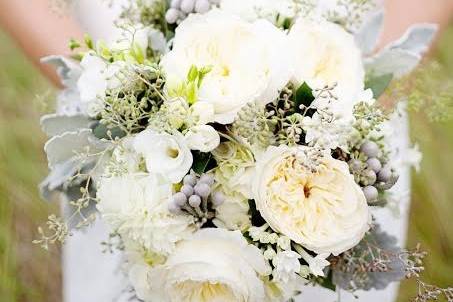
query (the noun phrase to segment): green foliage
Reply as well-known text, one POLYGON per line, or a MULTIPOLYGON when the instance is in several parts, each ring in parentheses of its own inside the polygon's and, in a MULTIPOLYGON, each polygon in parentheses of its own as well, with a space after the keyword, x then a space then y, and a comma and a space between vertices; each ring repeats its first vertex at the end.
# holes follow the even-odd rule
POLYGON ((309 107, 315 99, 314 95, 313 97, 313 92, 306 82, 303 83, 303 84, 298 87, 294 95, 294 102, 296 109, 296 111, 298 107, 299 109, 302 104, 305 107, 309 107))
POLYGON ((212 155, 212 153, 206 153, 198 151, 192 151, 193 159, 193 163, 192 168, 195 173, 199 174, 199 175, 212 169, 217 165, 215 160, 212 155))
POLYGON ((393 74, 386 74, 377 76, 370 75, 368 76, 365 83, 365 88, 367 89, 371 89, 373 92, 374 98, 378 98, 384 93, 386 89, 390 84, 393 78, 393 74))
POLYGON ((186 80, 180 83, 176 83, 173 86, 169 87, 168 92, 171 97, 181 97, 185 99, 189 104, 193 104, 197 101, 198 97, 198 92, 203 80, 207 74, 211 71, 212 67, 208 66, 203 67, 199 68, 194 65, 192 65, 188 72, 186 80))

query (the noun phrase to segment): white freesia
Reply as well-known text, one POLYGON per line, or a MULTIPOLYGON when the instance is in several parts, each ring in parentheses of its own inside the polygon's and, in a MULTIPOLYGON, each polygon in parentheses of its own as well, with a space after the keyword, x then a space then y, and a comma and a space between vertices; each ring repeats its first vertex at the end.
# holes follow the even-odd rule
POLYGON ((216 181, 220 184, 227 190, 231 192, 236 192, 241 194, 248 199, 252 198, 251 185, 252 178, 255 170, 255 161, 252 152, 246 148, 234 142, 225 142, 212 152, 217 162, 218 166, 215 171, 216 181))
POLYGON ((342 116, 346 118, 351 118, 353 107, 359 100, 358 99, 364 88, 364 78, 365 74, 360 49, 355 45, 354 37, 338 25, 322 20, 314 21, 303 19, 299 19, 291 29, 289 35, 290 47, 292 51, 294 73, 292 80, 297 86, 305 82, 313 89, 320 89, 327 85, 338 84, 333 90, 334 95, 339 99, 331 102, 330 107, 332 112, 336 115, 342 116))
POLYGON ((180 182, 190 169, 193 162, 193 158, 189 148, 186 144, 184 137, 179 133, 172 135, 165 133, 158 133, 150 129, 148 129, 138 134, 135 138, 134 145, 135 150, 140 154, 144 156, 148 172, 158 174, 174 183, 180 182))
POLYGON ((99 182, 97 194, 98 202, 97 207, 105 221, 125 239, 134 241, 148 249, 164 254, 171 253, 178 241, 190 237, 194 229, 193 224, 193 218, 189 216, 171 214, 168 210, 168 203, 172 193, 172 188, 171 184, 164 182, 158 177, 154 175, 138 174, 131 174, 118 177, 103 177, 99 182))
POLYGON ((298 160, 297 155, 303 147, 295 147, 282 146, 278 147, 269 147, 257 163, 257 168, 253 183, 253 194, 259 211, 268 224, 275 230, 287 236, 304 247, 319 254, 330 253, 337 255, 351 248, 360 242, 369 227, 370 219, 370 212, 364 194, 350 173, 347 163, 334 159, 328 155, 318 159, 321 163, 318 167, 318 171, 314 173, 302 162, 298 160))
POLYGON ((225 228, 231 230, 239 230, 244 231, 251 226, 251 222, 250 217, 248 213, 249 209, 248 199, 241 194, 222 191, 225 196, 225 201, 221 205, 216 207, 216 215, 214 221, 215 226, 225 228))
POLYGON ((275 99, 279 91, 288 81, 290 77, 289 66, 289 56, 284 52, 287 50, 285 33, 263 19, 252 24, 218 10, 213 10, 203 15, 191 15, 177 28, 172 50, 162 58, 161 65, 166 74, 169 87, 177 85, 185 81, 189 70, 192 66, 203 67, 210 66, 212 70, 204 77, 198 92, 198 100, 213 104, 215 113, 215 121, 224 124, 233 122, 239 110, 248 102, 257 101, 266 103, 275 99))
MULTIPOLYGON (((239 231, 234 232, 221 229, 200 229, 191 239, 178 243, 174 253, 169 256, 165 264, 148 269, 140 274, 147 279, 147 285, 139 284, 141 289, 138 293, 139 298, 147 302, 178 302, 182 301, 201 302, 211 302, 215 301, 222 302, 232 301, 243 302, 260 302, 265 301, 265 290, 261 277, 269 273, 269 269, 259 249, 248 243, 239 231)), ((134 278, 141 282, 142 278, 134 278)))
POLYGON ((276 256, 273 260, 274 269, 272 273, 277 282, 288 283, 292 279, 294 279, 296 274, 300 272, 301 266, 299 260, 302 257, 294 251, 279 251, 276 256))
POLYGON ((203 152, 209 152, 217 148, 220 143, 220 137, 218 133, 212 126, 206 125, 198 125, 200 126, 195 126, 189 129, 189 130, 185 135, 186 142, 188 147, 192 150, 197 150, 203 152))

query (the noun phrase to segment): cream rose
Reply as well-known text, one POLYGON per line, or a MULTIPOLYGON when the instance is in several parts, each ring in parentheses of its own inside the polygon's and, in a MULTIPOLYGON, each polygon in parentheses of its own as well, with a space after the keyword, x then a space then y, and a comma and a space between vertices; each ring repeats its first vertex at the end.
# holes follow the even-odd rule
POLYGON ((359 101, 358 98, 364 88, 364 78, 365 74, 360 49, 355 45, 354 37, 338 25, 325 21, 312 21, 304 19, 299 19, 291 29, 288 36, 293 59, 293 76, 292 80, 295 84, 299 85, 305 82, 313 89, 322 88, 326 85, 338 84, 333 91, 339 100, 332 102, 331 107, 333 113, 349 118, 352 116, 353 106, 359 101))
POLYGON ((215 121, 224 124, 233 122, 237 113, 246 103, 254 101, 269 102, 276 98, 280 89, 288 82, 290 77, 289 56, 285 54, 287 41, 284 33, 269 22, 263 20, 252 23, 247 22, 218 10, 213 10, 203 15, 191 15, 177 28, 172 50, 162 58, 161 65, 167 77, 169 88, 186 80, 187 74, 191 66, 203 67, 210 66, 211 70, 204 78, 198 93, 198 100, 214 104, 215 121))
POLYGON ((141 268, 136 268, 131 279, 133 286, 139 286, 141 290, 137 291, 139 298, 147 302, 178 302, 182 301, 193 302, 228 302, 232 301, 241 302, 260 302, 265 301, 265 287, 260 277, 270 274, 270 267, 266 263, 260 250, 247 242, 239 231, 234 232, 223 229, 203 229, 195 233, 191 239, 180 242, 164 264, 153 267, 142 267, 141 273, 136 270, 141 268), (146 285, 142 283, 143 278, 147 281, 146 285))
POLYGON ((191 167, 193 162, 193 158, 189 148, 186 144, 184 137, 179 133, 172 135, 165 133, 158 133, 153 130, 149 129, 144 131, 143 131, 136 136, 134 142, 134 148, 138 153, 143 155, 145 159, 148 172, 158 174, 167 179, 173 183, 177 183, 181 181, 183 177, 187 174, 191 167))
POLYGON ((360 188, 355 182, 346 163, 332 158, 328 154, 319 159, 321 163, 315 173, 309 170, 298 155, 305 147, 293 147, 281 146, 279 147, 269 147, 257 163, 257 169, 253 184, 253 192, 257 207, 263 217, 273 229, 287 236, 295 242, 318 254, 332 254, 337 255, 355 246, 362 239, 370 224, 370 213, 365 197, 360 188))

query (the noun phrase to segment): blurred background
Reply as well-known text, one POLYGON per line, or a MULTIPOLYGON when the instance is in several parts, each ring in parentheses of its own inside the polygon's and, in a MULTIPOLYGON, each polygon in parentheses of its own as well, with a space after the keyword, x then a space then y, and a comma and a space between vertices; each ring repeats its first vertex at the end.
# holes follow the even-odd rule
MULTIPOLYGON (((39 117, 51 107, 55 91, 4 33, 0 32, 0 302, 20 301, 47 302, 57 302, 61 300, 60 248, 55 247, 48 252, 43 251, 40 247, 32 244, 32 240, 37 238, 37 227, 45 222, 50 213, 58 211, 58 205, 47 203, 40 199, 37 186, 47 173, 46 161, 43 149, 45 138, 39 127, 39 117)), ((408 247, 414 247, 418 242, 429 254, 426 260, 426 271, 422 274, 426 282, 444 287, 453 285, 453 121, 438 123, 430 122, 425 114, 421 113, 411 113, 411 129, 414 140, 419 143, 424 156, 420 173, 413 173, 411 218, 409 232, 408 247)), ((453 77, 453 25, 441 37, 432 55, 442 66, 440 81, 451 81, 453 77)), ((416 295, 416 286, 414 281, 404 281, 401 287, 399 301, 408 301, 416 295)))

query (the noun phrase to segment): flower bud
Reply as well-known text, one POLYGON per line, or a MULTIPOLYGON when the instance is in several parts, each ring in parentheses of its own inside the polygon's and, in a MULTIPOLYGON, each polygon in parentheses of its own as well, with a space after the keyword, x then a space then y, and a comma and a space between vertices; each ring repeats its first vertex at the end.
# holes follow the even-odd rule
POLYGON ((202 201, 201 200, 200 196, 196 195, 193 195, 189 197, 189 204, 191 207, 198 208, 201 204, 202 201))
POLYGON ((172 198, 172 202, 176 204, 181 207, 182 206, 187 202, 187 197, 184 193, 180 192, 179 192, 175 194, 174 194, 172 198))
POLYGON ((376 201, 377 201, 378 197, 378 190, 373 186, 367 186, 362 189, 367 201, 367 202, 372 203, 376 201))
POLYGON ((204 183, 198 183, 194 188, 195 193, 201 197, 203 198, 207 198, 211 192, 210 186, 204 183))
POLYGON ((360 150, 363 153, 370 158, 377 157, 379 153, 379 149, 378 145, 374 142, 370 141, 368 141, 361 145, 360 150))
POLYGON ((185 176, 183 180, 184 185, 188 185, 192 186, 192 187, 196 185, 197 181, 197 180, 196 176, 192 174, 189 174, 185 176))
POLYGON ((367 163, 368 167, 376 173, 377 173, 381 170, 382 166, 381 162, 376 158, 371 158, 367 160, 367 163))
POLYGON ((204 183, 209 185, 210 186, 214 184, 214 178, 213 176, 208 174, 205 174, 201 176, 199 180, 199 183, 204 183))
POLYGON ((183 185, 180 191, 187 197, 190 197, 194 192, 194 188, 192 186, 188 185, 183 185))
POLYGON ((220 192, 215 192, 212 197, 211 200, 211 201, 215 208, 221 205, 225 202, 225 198, 226 199, 224 194, 220 192))

